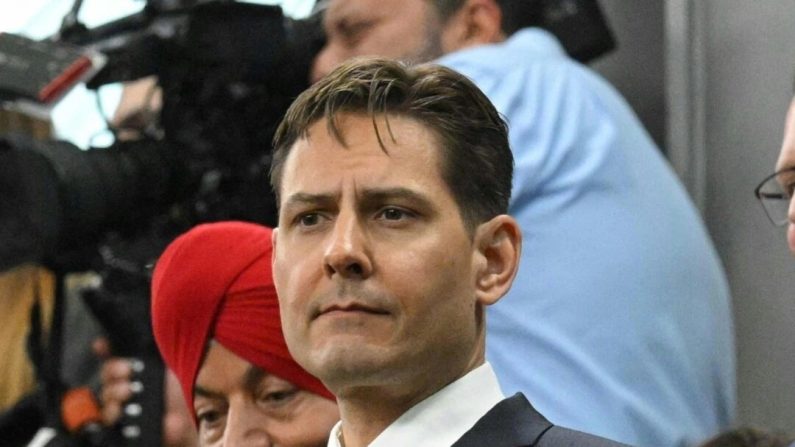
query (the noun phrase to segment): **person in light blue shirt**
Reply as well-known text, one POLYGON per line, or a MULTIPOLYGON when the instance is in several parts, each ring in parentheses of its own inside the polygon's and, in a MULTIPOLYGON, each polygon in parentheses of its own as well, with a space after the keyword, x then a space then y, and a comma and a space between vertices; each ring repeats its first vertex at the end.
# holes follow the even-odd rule
POLYGON ((571 61, 552 36, 539 29, 523 29, 501 44, 460 51, 439 60, 474 79, 507 118, 517 167, 510 212, 518 219, 527 238, 517 281, 511 293, 488 313, 488 355, 507 394, 522 389, 553 418, 601 433, 625 433, 618 439, 645 445, 684 445, 706 437, 732 421, 734 413, 734 351, 728 288, 721 266, 700 218, 677 179, 625 101, 604 81, 589 70, 571 61))
POLYGON ((508 37, 502 27, 501 3, 495 0, 330 0, 324 21, 328 42, 316 59, 313 76, 317 80, 335 65, 355 55, 377 55, 418 62, 436 59, 473 79, 506 118, 516 165, 510 211, 520 224, 526 239, 518 275, 512 291, 488 312, 487 355, 507 396, 520 390, 553 422, 634 445, 659 447, 696 444, 729 427, 735 416, 735 363, 733 327, 727 281, 705 227, 680 183, 624 99, 594 72, 570 59, 553 36, 539 29, 524 29, 508 37))

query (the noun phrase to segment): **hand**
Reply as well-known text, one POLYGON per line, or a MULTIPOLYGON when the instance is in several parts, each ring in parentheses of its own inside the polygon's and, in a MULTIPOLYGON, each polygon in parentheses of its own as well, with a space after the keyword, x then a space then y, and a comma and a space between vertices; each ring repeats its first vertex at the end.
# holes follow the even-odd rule
POLYGON ((119 420, 123 413, 123 405, 134 395, 134 385, 132 381, 133 367, 128 359, 117 357, 110 357, 110 349, 106 339, 100 338, 95 341, 93 347, 96 354, 100 357, 105 359, 101 367, 100 374, 101 387, 100 396, 102 422, 107 426, 112 426, 119 420))
MULTIPOLYGON (((100 357, 105 359, 101 367, 100 375, 101 385, 100 400, 102 407, 101 413, 103 424, 110 427, 116 424, 122 416, 125 403, 135 394, 135 385, 132 380, 133 370, 133 365, 129 359, 110 356, 109 344, 106 339, 102 338, 94 342, 94 352, 100 357)), ((198 441, 196 431, 177 379, 171 371, 167 370, 165 380, 165 387, 163 425, 163 444, 167 447, 173 447, 196 446, 198 441)))

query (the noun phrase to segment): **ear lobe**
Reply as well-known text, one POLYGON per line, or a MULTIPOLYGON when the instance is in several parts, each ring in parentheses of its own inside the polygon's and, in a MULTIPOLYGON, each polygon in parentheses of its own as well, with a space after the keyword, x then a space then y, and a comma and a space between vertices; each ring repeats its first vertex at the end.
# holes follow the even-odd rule
POLYGON ((501 9, 495 0, 466 0, 459 10, 443 24, 442 47, 445 52, 450 52, 473 46, 502 41, 505 37, 502 31, 502 14, 501 9))
POLYGON ((510 288, 517 272, 521 251, 522 238, 519 226, 515 219, 507 215, 500 215, 480 225, 476 231, 475 242, 480 260, 476 280, 476 298, 480 304, 489 305, 496 303, 510 288))

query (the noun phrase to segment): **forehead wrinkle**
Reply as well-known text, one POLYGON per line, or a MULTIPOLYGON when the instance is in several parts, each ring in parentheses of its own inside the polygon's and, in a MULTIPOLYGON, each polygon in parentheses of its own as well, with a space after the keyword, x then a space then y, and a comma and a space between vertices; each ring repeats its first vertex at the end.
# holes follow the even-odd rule
MULTIPOLYGON (((406 155, 394 154, 387 145, 403 146, 388 116, 419 127, 411 130, 411 134, 421 131, 429 132, 430 140, 427 149, 431 152, 420 151, 438 170, 440 154, 438 135, 413 118, 391 113, 369 116, 365 113, 346 111, 339 111, 332 117, 326 117, 324 137, 318 140, 315 127, 322 126, 322 120, 316 120, 308 129, 302 139, 305 143, 291 154, 288 163, 293 167, 284 171, 291 172, 298 170, 304 172, 296 192, 286 195, 282 207, 310 205, 329 206, 340 201, 347 182, 352 188, 355 197, 364 196, 363 187, 371 190, 382 198, 386 196, 384 192, 391 188, 375 188, 366 185, 380 185, 384 180, 383 176, 389 177, 394 168, 388 166, 384 169, 371 167, 361 171, 363 164, 367 165, 373 157, 385 156, 391 158, 404 159, 406 155), (342 150, 336 157, 340 157, 341 175, 336 179, 339 183, 327 185, 328 190, 324 191, 312 192, 312 185, 318 184, 316 177, 319 173, 306 175, 308 167, 299 167, 299 153, 309 153, 342 150), (339 122, 340 133, 350 137, 350 132, 355 128, 350 126, 348 119, 366 119, 359 124, 370 123, 364 128, 359 128, 356 138, 350 141, 340 141, 328 125, 333 121, 339 122), (386 141, 378 141, 378 128, 388 135, 386 141), (327 147, 327 138, 337 142, 327 147), (369 140, 366 133, 372 135, 373 139, 369 140)), ((394 196, 408 197, 413 194, 398 194, 398 189, 392 189, 394 196)), ((421 148, 405 146, 405 150, 413 152, 421 148)), ((414 193, 414 198, 420 198, 421 194, 414 193)), ((441 178, 444 172, 439 172, 441 178)))

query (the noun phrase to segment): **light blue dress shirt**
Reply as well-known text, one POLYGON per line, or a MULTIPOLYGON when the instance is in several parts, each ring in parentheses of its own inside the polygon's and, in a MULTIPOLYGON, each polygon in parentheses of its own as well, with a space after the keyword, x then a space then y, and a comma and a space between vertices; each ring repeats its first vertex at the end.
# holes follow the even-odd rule
POLYGON ((502 44, 483 46, 447 55, 440 62, 469 76, 485 92, 508 121, 516 166, 510 212, 522 225, 524 244, 519 272, 511 292, 488 311, 487 355, 507 396, 521 390, 541 413, 554 423, 639 446, 663 447, 693 444, 719 432, 733 421, 735 410, 735 362, 729 290, 719 259, 695 207, 661 154, 623 98, 597 74, 568 58, 554 37, 539 29, 524 29, 502 44))

